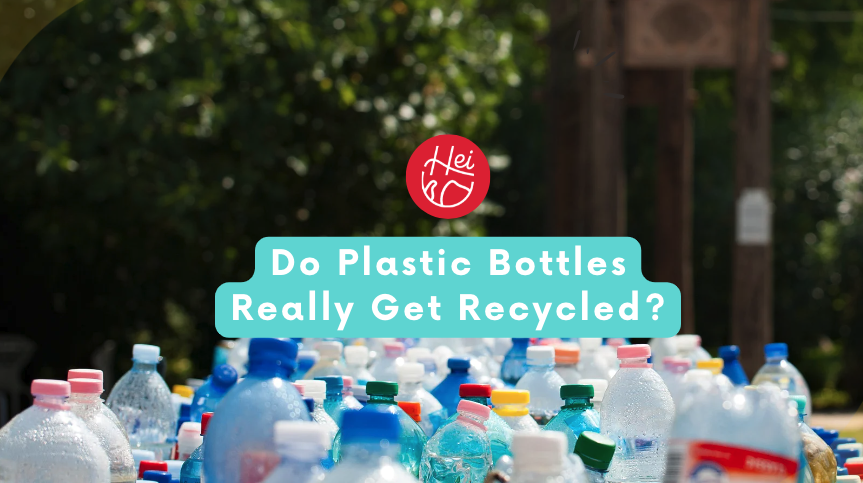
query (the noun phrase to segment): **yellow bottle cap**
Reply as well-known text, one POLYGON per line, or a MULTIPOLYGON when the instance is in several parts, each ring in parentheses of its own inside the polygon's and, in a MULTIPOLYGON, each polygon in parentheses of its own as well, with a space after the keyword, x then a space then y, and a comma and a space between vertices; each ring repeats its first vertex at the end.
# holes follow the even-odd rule
POLYGON ((194 389, 192 387, 184 385, 175 385, 171 388, 173 393, 185 398, 189 398, 193 397, 194 393, 194 389))
POLYGON ((699 369, 703 369, 711 371, 715 376, 721 373, 724 367, 724 363, 723 359, 719 358, 713 358, 709 360, 701 360, 696 362, 696 367, 699 369))
POLYGON ((492 390, 491 400, 493 405, 520 404, 528 404, 530 401, 530 393, 526 390, 492 390))

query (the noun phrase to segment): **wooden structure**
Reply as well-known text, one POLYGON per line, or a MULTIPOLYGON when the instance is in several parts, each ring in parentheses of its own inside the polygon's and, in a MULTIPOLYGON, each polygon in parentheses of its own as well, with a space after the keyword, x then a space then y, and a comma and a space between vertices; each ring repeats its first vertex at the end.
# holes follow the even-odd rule
MULTIPOLYGON (((553 193, 549 200, 549 232, 553 235, 611 236, 626 234, 626 184, 623 155, 623 125, 626 105, 656 105, 659 110, 656 194, 657 212, 655 264, 656 281, 673 282, 682 290, 682 333, 693 333, 692 242, 692 70, 699 67, 732 68, 736 70, 736 195, 770 187, 770 69, 774 59, 769 50, 770 28, 767 0, 549 0, 549 16, 551 20, 549 85, 546 92, 549 131, 549 184, 553 193), (572 42, 578 32, 578 46, 574 51, 572 42)), ((741 347, 742 364, 751 372, 762 363, 762 345, 772 341, 772 292, 771 249, 769 241, 738 235, 734 249, 731 342, 741 347)))

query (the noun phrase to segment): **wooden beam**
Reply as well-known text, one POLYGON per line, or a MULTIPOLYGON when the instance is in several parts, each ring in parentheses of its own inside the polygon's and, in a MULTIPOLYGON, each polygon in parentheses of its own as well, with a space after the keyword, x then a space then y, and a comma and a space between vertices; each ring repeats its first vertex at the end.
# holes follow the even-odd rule
MULTIPOLYGON (((771 135, 770 78, 771 70, 769 0, 739 0, 738 58, 736 76, 736 137, 735 190, 739 208, 742 193, 769 193, 771 170, 771 135)), ((763 345, 772 341, 773 331, 772 245, 770 241, 762 242, 742 241, 740 223, 742 214, 738 207, 738 228, 734 247, 732 277, 731 341, 741 348, 741 362, 751 375, 763 362, 763 345)))

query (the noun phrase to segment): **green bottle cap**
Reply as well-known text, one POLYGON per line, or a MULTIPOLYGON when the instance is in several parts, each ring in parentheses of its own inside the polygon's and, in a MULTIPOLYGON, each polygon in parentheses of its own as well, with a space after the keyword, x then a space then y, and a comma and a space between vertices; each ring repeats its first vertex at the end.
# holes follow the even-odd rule
POLYGON ((396 396, 398 392, 398 384, 394 382, 374 381, 368 381, 366 384, 366 394, 369 396, 396 396))
POLYGON ((799 414, 803 415, 807 414, 805 412, 807 401, 806 397, 804 396, 795 395, 788 398, 795 403, 799 414))
POLYGON ((571 384, 569 385, 564 385, 560 387, 560 395, 562 399, 577 398, 583 398, 592 399, 594 396, 594 387, 591 385, 571 384))
POLYGON ((613 441, 607 437, 591 431, 584 431, 578 438, 575 445, 574 453, 578 455, 586 466, 602 471, 606 471, 609 467, 615 451, 615 445, 613 441))

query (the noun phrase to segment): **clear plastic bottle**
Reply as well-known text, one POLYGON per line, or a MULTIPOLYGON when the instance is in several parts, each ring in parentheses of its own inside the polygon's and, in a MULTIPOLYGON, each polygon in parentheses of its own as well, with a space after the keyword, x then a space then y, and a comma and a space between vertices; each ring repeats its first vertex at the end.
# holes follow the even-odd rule
POLYGON ((796 395, 805 396, 807 400, 806 415, 811 414, 811 394, 807 383, 795 366, 788 361, 788 348, 786 343, 772 343, 765 345, 764 351, 766 362, 758 371, 752 381, 752 385, 774 384, 791 396, 796 395))
POLYGON ((417 362, 423 365, 425 373, 423 380, 423 388, 430 392, 444 379, 439 374, 437 368, 437 363, 430 350, 425 347, 413 347, 407 350, 406 354, 408 362, 417 362))
POLYGON ((319 360, 302 377, 308 380, 312 380, 318 377, 329 376, 340 376, 345 374, 347 369, 342 360, 342 355, 343 345, 340 341, 327 340, 317 343, 316 349, 320 356, 319 360))
POLYGON ((491 448, 484 423, 489 417, 490 410, 487 406, 463 399, 457 407, 458 416, 455 422, 441 428, 428 442, 423 452, 419 478, 425 483, 447 483, 456 481, 466 483, 482 483, 492 466, 492 457, 491 448))
POLYGON ((384 343, 383 348, 384 351, 383 356, 378 358, 373 365, 370 371, 375 380, 393 382, 397 381, 397 368, 404 363, 405 348, 403 343, 397 341, 384 343))
POLYGON ((724 361, 723 372, 735 386, 741 387, 749 384, 749 380, 739 360, 740 348, 734 344, 730 346, 722 346, 719 350, 719 356, 724 361))
POLYGON ((601 410, 603 398, 608 386, 608 381, 604 379, 580 379, 577 384, 586 385, 591 385, 594 389, 594 396, 591 400, 594 406, 594 410, 601 415, 601 410))
POLYGON ((300 380, 295 383, 301 385, 304 390, 303 394, 304 398, 311 398, 314 402, 314 407, 311 413, 312 420, 325 428, 328 432, 330 436, 330 444, 328 445, 329 455, 324 461, 324 468, 329 469, 333 466, 335 461, 332 452, 333 442, 339 430, 339 427, 333 418, 329 415, 324 406, 324 401, 326 397, 327 383, 321 380, 300 380))
POLYGON ((602 338, 579 338, 580 350, 580 360, 578 368, 583 378, 590 379, 603 379, 607 381, 610 379, 610 374, 613 370, 613 367, 609 365, 607 360, 603 355, 600 349, 602 346, 602 338))
MULTIPOLYGON (((511 456, 510 446, 512 442, 513 430, 496 412, 492 411, 485 423, 487 436, 489 437, 492 453, 492 460, 495 464, 502 456, 511 456)), ((492 395, 492 389, 490 385, 486 384, 462 384, 460 387, 460 396, 462 400, 466 400, 489 406, 489 399, 492 395)), ((450 424, 457 419, 458 413, 447 419, 441 426, 450 424)))
POLYGON ((431 437, 446 418, 446 411, 433 395, 424 389, 422 385, 426 370, 422 364, 414 362, 406 362, 397 368, 399 388, 399 394, 395 397, 396 401, 413 401, 421 403, 421 420, 419 424, 427 436, 431 437))
POLYGON ((325 428, 312 422, 300 421, 280 421, 275 423, 274 432, 274 441, 281 458, 280 464, 267 478, 264 483, 311 483, 323 481, 325 474, 321 463, 327 456, 327 450, 331 442, 330 436, 325 428))
POLYGON ((711 355, 706 350, 701 347, 701 337, 697 335, 689 334, 676 335, 676 341, 679 357, 690 359, 694 365, 701 360, 707 360, 711 359, 711 355))
POLYGON ((516 385, 516 389, 530 391, 530 397, 529 411, 531 415, 541 426, 547 423, 552 417, 558 413, 564 401, 560 398, 560 387, 566 383, 555 371, 555 351, 553 347, 547 346, 534 346, 527 349, 527 356, 528 372, 522 377, 516 385))
POLYGON ((509 349, 504 357, 501 369, 501 378, 505 384, 514 387, 518 381, 527 371, 527 349, 529 345, 530 338, 512 338, 512 347, 509 349))
POLYGON ((136 344, 133 348, 133 367, 115 384, 107 400, 107 406, 113 411, 124 426, 132 448, 154 451, 159 459, 168 459, 173 445, 167 440, 175 436, 177 429, 177 417, 171 401, 171 393, 162 377, 157 370, 160 348, 152 345, 136 344))
POLYGON ((600 415, 595 411, 591 402, 594 395, 593 385, 561 385, 560 396, 565 402, 559 413, 550 420, 543 430, 558 431, 566 436, 568 443, 567 453, 572 453, 579 435, 585 431, 600 432, 600 415))
POLYGON ((491 397, 492 404, 494 408, 494 412, 503 419, 514 432, 538 432, 540 428, 536 421, 530 416, 528 406, 530 402, 530 393, 525 390, 493 390, 491 397))
POLYGON ((249 346, 248 375, 227 393, 209 423, 204 464, 204 477, 207 483, 256 483, 262 481, 280 461, 273 442, 273 426, 277 420, 310 420, 310 416, 298 392, 288 380, 296 365, 297 346, 294 341, 274 339, 253 339, 249 346))
POLYGON ((118 427, 114 421, 106 417, 103 404, 100 396, 103 391, 101 380, 76 378, 68 381, 71 387, 71 395, 69 402, 72 412, 81 419, 98 439, 110 462, 111 482, 118 483, 135 482, 137 474, 129 442, 124 432, 118 427))
POLYGON ((229 389, 237 382, 238 376, 235 368, 227 364, 215 367, 213 373, 202 386, 195 391, 190 408, 190 422, 200 422, 203 414, 207 412, 214 412, 217 406, 229 389))
POLYGON ((180 483, 201 483, 202 478, 204 455, 204 449, 206 442, 206 434, 210 419, 213 413, 209 412, 202 414, 200 425, 200 435, 202 438, 202 442, 183 463, 180 473, 180 483))
POLYGON ((579 464, 577 468, 569 461, 566 438, 558 432, 540 432, 538 433, 519 433, 514 436, 512 445, 513 459, 512 474, 508 482, 512 483, 586 483, 583 466, 579 464))
POLYGON ((344 415, 340 437, 342 444, 339 464, 323 479, 324 483, 418 483, 416 477, 412 475, 399 463, 401 426, 397 414, 381 405, 372 405, 358 411, 348 411, 344 415))
POLYGON ((455 414, 457 406, 460 403, 459 388, 462 384, 475 384, 479 382, 468 373, 471 365, 469 358, 457 357, 452 357, 447 360, 447 366, 450 371, 446 377, 431 393, 440 403, 445 408, 448 417, 455 414))
POLYGON ((564 380, 565 384, 576 384, 583 377, 577 368, 580 358, 580 351, 579 347, 573 344, 561 344, 554 347, 555 365, 554 370, 564 380))
POLYGON ((650 347, 644 344, 619 347, 617 351, 621 368, 610 382, 603 401, 601 417, 602 421, 602 433, 616 443, 616 453, 609 471, 608 481, 613 483, 624 482, 660 482, 664 473, 668 438, 675 413, 674 402, 662 379, 647 361, 650 356, 650 347))
POLYGON ((574 449, 574 454, 578 456, 582 461, 586 469, 587 482, 591 483, 606 483, 606 477, 615 452, 615 443, 611 439, 596 432, 586 431, 579 436, 574 449))
MULTIPOLYGON (((349 409, 361 409, 364 405, 355 397, 354 392, 355 382, 352 376, 342 376, 343 383, 342 394, 342 398, 345 406, 349 409)), ((340 425, 340 421, 336 422, 340 425)))
MULTIPOLYGON (((89 369, 70 369, 67 374, 67 381, 73 379, 95 379, 103 382, 103 373, 101 370, 89 369)), ((128 440, 128 436, 124 425, 120 421, 115 413, 103 403, 100 407, 100 409, 103 415, 114 423, 121 431, 126 439, 128 440)))
MULTIPOLYGON (((802 441, 802 449, 801 470, 798 476, 798 483, 821 483, 831 481, 832 476, 837 473, 837 459, 829 447, 805 422, 805 413, 806 399, 802 396, 792 396, 791 399, 796 407, 798 415, 798 427, 802 441)), ((848 445, 842 445, 836 448, 840 450, 849 447, 853 447, 859 456, 863 444, 855 443, 848 445)))
POLYGON ((325 382, 326 392, 326 396, 323 402, 323 407, 337 425, 340 425, 342 415, 345 410, 354 409, 359 409, 362 407, 356 399, 351 396, 349 400, 345 398, 345 389, 344 378, 341 376, 327 376, 316 379, 325 382))
POLYGON ((710 371, 714 378, 714 382, 719 386, 725 389, 729 389, 735 386, 728 377, 723 374, 724 362, 722 358, 712 358, 708 360, 701 360, 696 363, 696 368, 710 371))
POLYGON ((361 384, 353 383, 351 386, 351 391, 355 399, 364 407, 368 401, 368 396, 365 390, 365 384, 361 384))
POLYGON ((352 345, 344 348, 344 355, 346 366, 345 375, 353 377, 355 382, 376 380, 368 369, 369 357, 369 349, 364 346, 358 346, 352 345))
POLYGON ((71 393, 70 385, 67 381, 35 380, 31 383, 31 393, 35 398, 32 406, 16 416, 0 430, 0 475, 4 483, 46 483, 69 482, 104 483, 112 482, 109 459, 97 438, 82 420, 71 411, 67 401, 71 393))
POLYGON ((678 403, 678 394, 683 383, 683 378, 686 373, 693 365, 691 360, 675 356, 662 358, 663 370, 659 373, 676 404, 678 403))
POLYGON ((667 357, 674 357, 678 355, 676 336, 675 337, 665 338, 654 338, 649 341, 649 345, 651 346, 652 359, 652 363, 656 364, 661 361, 662 361, 667 357))

